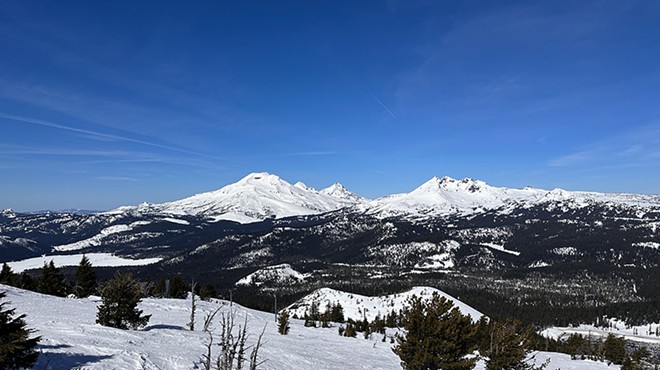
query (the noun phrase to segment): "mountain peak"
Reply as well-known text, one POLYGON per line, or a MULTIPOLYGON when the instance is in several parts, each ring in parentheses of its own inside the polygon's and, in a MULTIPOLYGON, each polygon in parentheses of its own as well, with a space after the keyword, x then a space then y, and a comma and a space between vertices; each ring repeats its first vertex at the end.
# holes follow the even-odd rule
POLYGON ((302 182, 298 181, 300 182, 297 182, 293 185, 296 187, 303 190, 308 191, 316 192, 316 189, 308 186, 302 182))
POLYGON ((466 178, 459 180, 446 176, 439 178, 436 175, 413 191, 417 193, 441 190, 459 192, 467 192, 471 193, 478 192, 485 188, 489 187, 485 182, 468 178, 466 178))
POLYGON ((326 188, 321 190, 320 193, 323 194, 352 203, 359 203, 365 200, 364 198, 352 192, 347 189, 340 183, 337 182, 332 185, 326 188))
POLYGON ((254 172, 256 173, 251 173, 244 177, 234 184, 245 184, 266 183, 273 183, 285 181, 276 175, 265 172, 254 172))

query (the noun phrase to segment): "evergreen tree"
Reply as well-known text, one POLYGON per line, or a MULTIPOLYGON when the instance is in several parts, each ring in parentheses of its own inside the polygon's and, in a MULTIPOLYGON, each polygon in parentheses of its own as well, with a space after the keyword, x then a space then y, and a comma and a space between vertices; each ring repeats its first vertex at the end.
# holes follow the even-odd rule
POLYGON ((411 370, 434 369, 457 370, 468 370, 474 367, 476 359, 469 359, 464 357, 473 351, 476 346, 475 338, 477 331, 477 326, 473 324, 469 316, 463 315, 451 302, 436 293, 428 301, 414 295, 408 302, 409 306, 404 312, 404 328, 406 332, 405 336, 396 335, 398 344, 392 349, 400 358, 404 369, 411 370))
POLYGON ((27 290, 36 291, 38 290, 38 284, 36 280, 30 275, 26 272, 24 271, 19 275, 18 280, 18 282, 17 287, 27 290))
POLYGON ((330 321, 339 323, 343 323, 345 321, 344 317, 343 308, 339 302, 336 303, 331 306, 331 310, 330 321))
POLYGON ((88 258, 84 254, 81 260, 76 271, 76 285, 74 289, 75 295, 79 298, 83 298, 95 293, 97 286, 96 274, 92 267, 92 265, 88 258))
POLYGON ((487 349, 480 351, 487 355, 486 366, 488 370, 525 370, 542 369, 545 365, 537 367, 525 361, 531 349, 532 332, 530 327, 523 327, 519 320, 512 319, 508 319, 503 322, 492 322, 489 326, 488 335, 487 339, 489 343, 487 349))
POLYGON ((289 320, 289 312, 286 310, 282 310, 278 316, 278 330, 279 334, 283 335, 287 335, 290 329, 289 320))
POLYGON ((7 264, 8 263, 4 263, 1 270, 0 271, 0 284, 10 285, 12 286, 16 286, 18 282, 18 279, 16 275, 7 264))
POLYGON ((101 290, 102 303, 98 308, 96 322, 102 325, 123 329, 131 328, 136 329, 143 327, 148 323, 151 315, 142 316, 142 311, 136 307, 141 300, 141 287, 138 281, 133 279, 132 274, 117 272, 113 279, 105 284, 101 290))
POLYGON ((609 334, 606 339, 603 343, 603 357, 608 361, 615 364, 622 364, 625 358, 626 358, 625 341, 622 337, 617 337, 613 334, 609 334))
POLYGON ((633 351, 631 355, 626 357, 622 363, 621 370, 641 370, 654 368, 655 369, 659 368, 657 362, 653 368, 651 362, 651 354, 646 347, 642 347, 633 351))
POLYGON ((189 288, 188 284, 178 275, 175 275, 170 281, 170 285, 169 298, 177 298, 182 299, 186 298, 189 288))
POLYGON ((199 289, 199 295, 202 300, 208 300, 213 297, 217 295, 216 291, 213 285, 211 284, 206 284, 199 289))
POLYGON ((68 288, 68 282, 64 276, 51 260, 50 263, 44 263, 42 270, 42 274, 38 284, 38 289, 40 293, 63 297, 66 296, 68 288))
MULTIPOLYGON (((31 368, 36 361, 39 354, 35 348, 41 337, 28 338, 33 331, 27 328, 24 319, 25 315, 20 315, 14 318, 15 309, 6 309, 4 305, 8 302, 0 302, 0 369, 12 369, 31 368)), ((6 293, 0 291, 0 300, 5 297, 6 293)))
POLYGON ((357 335, 357 331, 356 329, 353 321, 349 319, 350 320, 346 323, 346 327, 343 330, 343 336, 348 337, 356 337, 357 335))

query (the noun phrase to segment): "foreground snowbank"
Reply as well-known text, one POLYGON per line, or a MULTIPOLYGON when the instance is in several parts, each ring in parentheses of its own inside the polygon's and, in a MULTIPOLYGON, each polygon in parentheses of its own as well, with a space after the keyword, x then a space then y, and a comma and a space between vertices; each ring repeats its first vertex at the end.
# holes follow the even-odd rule
MULTIPOLYGON (((42 353, 34 369, 67 369, 71 368, 92 369, 195 369, 208 341, 208 335, 200 330, 205 314, 221 306, 224 313, 229 309, 227 301, 199 302, 196 324, 198 331, 188 331, 186 326, 190 316, 189 301, 173 299, 145 299, 139 307, 152 316, 148 327, 139 331, 127 331, 104 327, 94 323, 99 298, 75 299, 52 297, 11 287, 0 285, 0 290, 7 291, 7 297, 17 312, 27 314, 26 323, 43 337, 38 348, 42 353)), ((274 314, 247 309, 234 304, 237 313, 236 322, 242 323, 247 316, 249 334, 248 345, 254 343, 265 326, 264 342, 259 358, 265 361, 261 369, 401 369, 398 358, 391 350, 391 344, 381 342, 379 336, 369 339, 339 337, 336 328, 306 328, 300 320, 292 320, 290 334, 286 336, 278 335, 274 314)), ((550 353, 538 353, 537 363, 549 358, 553 361, 547 369, 577 370, 598 369, 615 370, 619 367, 588 361, 571 361, 568 355, 550 353)), ((483 360, 477 365, 476 370, 484 370, 483 360)))

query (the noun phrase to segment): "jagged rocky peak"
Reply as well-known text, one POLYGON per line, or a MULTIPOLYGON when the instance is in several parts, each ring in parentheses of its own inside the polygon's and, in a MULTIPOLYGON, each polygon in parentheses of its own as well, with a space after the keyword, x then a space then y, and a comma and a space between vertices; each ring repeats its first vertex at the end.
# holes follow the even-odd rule
POLYGON ((308 191, 316 192, 317 191, 315 188, 307 186, 305 183, 299 181, 294 184, 295 188, 296 187, 303 190, 308 191))
POLYGON ((466 178, 459 180, 444 175, 441 179, 435 176, 413 191, 414 192, 423 192, 441 190, 452 191, 456 192, 461 191, 472 193, 478 192, 490 186, 483 181, 466 178))
POLYGON ((341 184, 337 182, 330 186, 326 188, 321 190, 320 193, 336 198, 352 202, 357 203, 361 202, 365 200, 364 198, 352 192, 347 189, 341 184))

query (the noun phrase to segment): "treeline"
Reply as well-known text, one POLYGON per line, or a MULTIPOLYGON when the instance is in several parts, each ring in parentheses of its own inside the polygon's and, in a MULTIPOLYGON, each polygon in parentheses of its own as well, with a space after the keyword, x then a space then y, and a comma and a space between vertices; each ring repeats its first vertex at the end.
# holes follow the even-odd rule
MULTIPOLYGON (((46 262, 37 275, 31 275, 26 272, 16 273, 5 262, 0 270, 0 284, 8 285, 45 294, 62 297, 72 294, 79 298, 83 298, 92 295, 99 295, 103 284, 98 283, 97 276, 91 263, 87 257, 83 256, 75 271, 75 276, 73 280, 69 280, 58 267, 54 265, 54 261, 46 262)), ((185 298, 190 291, 193 284, 185 281, 179 274, 167 278, 163 277, 157 280, 139 281, 140 290, 143 297, 173 298, 185 298)), ((203 299, 213 298, 217 296, 215 288, 212 284, 195 284, 194 292, 203 299)))
POLYGON ((69 281, 64 275, 59 268, 55 266, 52 260, 44 265, 41 270, 39 275, 35 277, 29 274, 25 271, 19 274, 13 272, 11 268, 5 262, 0 271, 0 284, 8 285, 45 294, 63 297, 72 294, 80 298, 86 297, 96 293, 98 287, 96 274, 93 269, 91 263, 87 257, 83 256, 76 270, 74 281, 69 281))

